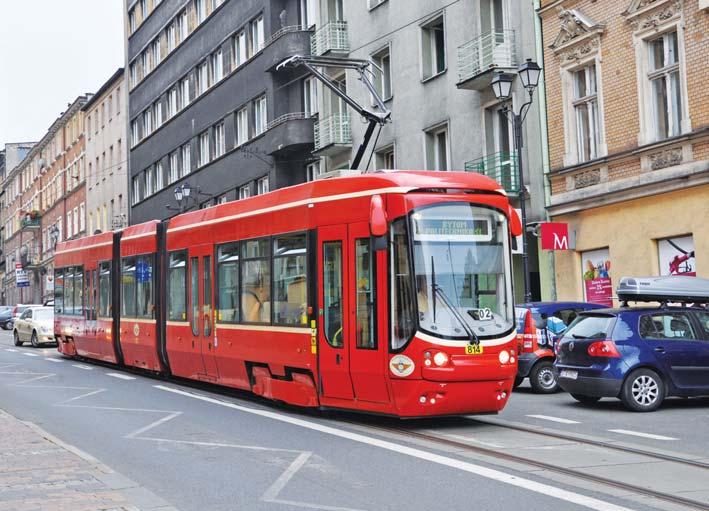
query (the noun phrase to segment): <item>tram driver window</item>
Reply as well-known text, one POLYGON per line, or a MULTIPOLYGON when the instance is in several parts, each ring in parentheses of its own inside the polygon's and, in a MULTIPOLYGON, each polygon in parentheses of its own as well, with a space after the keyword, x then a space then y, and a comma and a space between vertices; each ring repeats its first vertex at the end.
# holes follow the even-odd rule
POLYGON ((306 234, 292 234, 278 237, 273 240, 274 296, 274 323, 295 326, 307 326, 307 290, 306 267, 307 263, 306 252, 306 234))
POLYGON ((140 318, 154 318, 154 308, 153 304, 154 300, 153 289, 153 257, 149 255, 136 257, 135 277, 136 297, 136 316, 140 318))
POLYGON ((241 305, 242 321, 252 323, 270 323, 271 287, 270 262, 270 244, 268 239, 243 241, 241 245, 241 305))
POLYGON ((136 303, 135 299, 136 275, 136 259, 132 257, 122 259, 121 278, 121 317, 136 317, 136 303))
POLYGON ((111 317, 112 313, 111 302, 111 262, 102 262, 99 266, 99 293, 98 316, 106 318, 111 317))
POLYGON ((391 235, 392 280, 391 284, 392 294, 392 324, 391 347, 395 350, 401 348, 411 339, 415 330, 413 288, 408 253, 408 237, 405 217, 392 222, 391 235))
POLYGON ((239 243, 235 242, 220 246, 217 252, 217 283, 218 287, 217 298, 218 321, 226 323, 236 323, 239 319, 239 291, 238 287, 239 273, 239 243))
POLYGON ((186 275, 186 270, 187 256, 185 251, 174 252, 169 254, 168 279, 168 301, 167 305, 168 317, 168 321, 186 321, 186 300, 187 296, 186 275))
POLYGON ((342 245, 341 241, 323 242, 323 278, 324 300, 324 331, 327 342, 334 347, 344 347, 342 324, 342 245))
POLYGON ((54 310, 55 314, 63 314, 64 310, 64 269, 57 269, 54 273, 54 310))

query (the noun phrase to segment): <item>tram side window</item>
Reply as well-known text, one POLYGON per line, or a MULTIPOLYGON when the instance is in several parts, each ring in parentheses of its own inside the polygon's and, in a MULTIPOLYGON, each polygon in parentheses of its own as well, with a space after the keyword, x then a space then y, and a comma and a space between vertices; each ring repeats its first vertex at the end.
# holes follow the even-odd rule
POLYGON ((55 314, 64 314, 64 269, 57 269, 54 273, 54 310, 55 314))
POLYGON ((69 314, 73 315, 74 313, 73 309, 74 305, 74 267, 65 268, 64 302, 64 310, 65 314, 69 314))
POLYGON ((168 301, 167 308, 168 312, 167 316, 169 321, 185 321, 187 311, 186 306, 187 292, 186 279, 187 275, 186 272, 187 256, 185 251, 171 252, 169 256, 168 279, 168 301))
POLYGON ((196 336, 200 335, 199 326, 199 266, 197 257, 192 257, 190 260, 190 290, 191 316, 191 326, 193 335, 196 336))
POLYGON ((74 275, 74 298, 73 305, 74 303, 73 312, 74 315, 83 315, 84 297, 84 288, 83 267, 76 267, 74 275))
POLYGON ((271 294, 270 257, 269 239, 264 239, 245 241, 241 243, 241 312, 243 321, 253 323, 270 323, 271 294))
POLYGON ((376 339, 374 329, 374 296, 373 285, 374 281, 373 274, 374 261, 369 238, 355 240, 356 272, 355 278, 356 290, 356 347, 362 349, 376 349, 376 339))
POLYGON ((154 310, 153 277, 154 273, 153 268, 153 257, 150 255, 136 257, 135 275, 136 299, 136 316, 140 318, 154 318, 154 310))
POLYGON ((103 262, 99 264, 99 293, 98 316, 106 318, 111 317, 111 262, 103 262))
POLYGON ((404 346, 414 334, 415 329, 414 298, 411 273, 408 254, 408 238, 405 217, 392 222, 391 235, 391 243, 392 247, 391 254, 392 280, 391 284, 392 294, 391 298, 392 322, 391 348, 395 350, 404 346))
POLYGON ((136 302, 135 298, 136 278, 136 261, 135 257, 131 257, 122 259, 121 278, 121 317, 136 317, 136 302))
POLYGON ((342 275, 343 271, 342 266, 342 243, 339 241, 323 242, 323 278, 324 300, 324 331, 327 342, 334 347, 344 347, 342 327, 342 310, 343 306, 342 301, 342 275))
POLYGON ((218 290, 217 295, 218 321, 226 323, 236 323, 239 319, 239 291, 238 287, 239 271, 239 243, 235 242, 218 247, 217 256, 217 280, 218 290))
POLYGON ((305 234, 290 234, 273 238, 273 261, 274 323, 278 324, 296 326, 307 326, 307 276, 306 272, 307 262, 306 238, 305 234))

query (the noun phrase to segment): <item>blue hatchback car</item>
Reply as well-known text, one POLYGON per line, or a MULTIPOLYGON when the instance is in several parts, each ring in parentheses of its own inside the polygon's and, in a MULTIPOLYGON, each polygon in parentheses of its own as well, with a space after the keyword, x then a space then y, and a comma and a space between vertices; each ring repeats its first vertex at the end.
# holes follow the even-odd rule
MULTIPOLYGON (((583 312, 566 331, 557 346, 557 356, 554 367, 560 387, 582 403, 596 402, 603 397, 618 397, 630 410, 644 412, 656 410, 667 396, 692 396, 709 395, 709 309, 703 307, 669 306, 665 304, 659 307, 649 307, 606 309, 583 312)), ((653 295, 655 299, 662 299, 661 295, 653 295)))

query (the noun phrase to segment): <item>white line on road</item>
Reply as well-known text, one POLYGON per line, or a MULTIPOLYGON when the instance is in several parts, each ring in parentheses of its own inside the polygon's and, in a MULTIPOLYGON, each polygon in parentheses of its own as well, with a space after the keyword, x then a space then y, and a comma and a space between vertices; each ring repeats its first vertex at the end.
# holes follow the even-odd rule
POLYGON ((19 351, 17 349, 7 348, 6 347, 5 351, 11 352, 15 352, 19 351))
POLYGON ((526 415, 527 417, 550 421, 559 423, 568 424, 579 424, 580 422, 572 420, 561 418, 543 415, 526 415))
POLYGON ((376 447, 478 475, 487 478, 592 509, 598 511, 630 511, 627 508, 597 499, 520 477, 500 471, 452 458, 388 441, 332 427, 266 410, 255 409, 162 385, 154 385, 157 389, 204 401, 221 406, 283 422, 323 433, 376 447))
POLYGON ((35 357, 39 356, 38 354, 25 352, 24 351, 23 355, 28 356, 35 357))
POLYGON ((671 441, 678 440, 677 438, 659 435, 639 432, 635 431, 619 429, 610 429, 609 432, 611 432, 628 435, 646 438, 658 440, 671 441))
POLYGON ((72 364, 73 367, 75 367, 86 370, 93 370, 93 368, 92 367, 80 364, 72 364))
POLYGON ((135 380, 136 378, 134 377, 118 373, 106 373, 106 375, 112 377, 124 380, 135 380))
POLYGON ((52 362, 56 362, 56 363, 64 361, 62 360, 64 359, 60 359, 51 357, 45 357, 45 360, 52 362))

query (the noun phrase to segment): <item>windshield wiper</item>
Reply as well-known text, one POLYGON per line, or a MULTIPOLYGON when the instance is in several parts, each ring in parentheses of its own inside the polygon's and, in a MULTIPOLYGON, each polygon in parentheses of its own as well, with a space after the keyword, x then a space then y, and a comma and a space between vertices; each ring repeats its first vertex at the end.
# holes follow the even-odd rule
MULTIPOLYGON (((480 342, 478 337, 473 330, 467 323, 465 319, 450 301, 441 287, 436 284, 433 284, 434 290, 453 315, 460 323, 463 328, 468 335, 471 344, 479 345, 480 342)), ((434 304, 437 298, 434 295, 434 304)))

